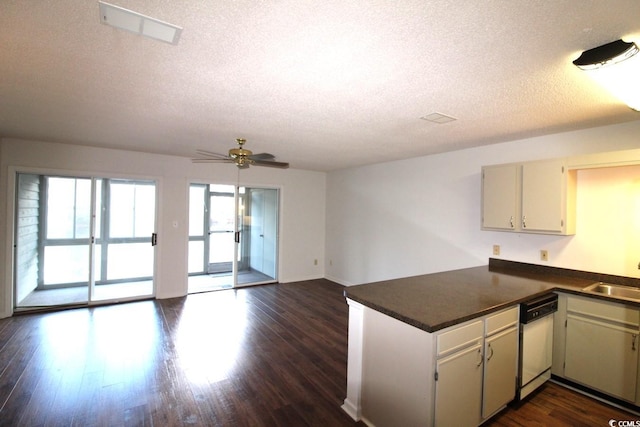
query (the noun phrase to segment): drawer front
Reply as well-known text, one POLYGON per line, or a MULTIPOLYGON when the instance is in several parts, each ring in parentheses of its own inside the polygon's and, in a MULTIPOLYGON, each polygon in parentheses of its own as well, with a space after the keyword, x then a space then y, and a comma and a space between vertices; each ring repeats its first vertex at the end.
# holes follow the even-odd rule
POLYGON ((517 324, 519 317, 519 309, 517 305, 504 311, 489 316, 486 320, 486 336, 492 335, 500 331, 517 324))
POLYGON ((621 304, 583 297, 573 296, 569 296, 567 304, 567 312, 574 313, 584 316, 611 322, 619 323, 637 329, 640 324, 640 311, 635 308, 621 304))
POLYGON ((481 342, 483 337, 483 320, 478 320, 471 323, 461 326, 456 327, 448 331, 442 333, 437 336, 437 356, 441 357, 481 342))

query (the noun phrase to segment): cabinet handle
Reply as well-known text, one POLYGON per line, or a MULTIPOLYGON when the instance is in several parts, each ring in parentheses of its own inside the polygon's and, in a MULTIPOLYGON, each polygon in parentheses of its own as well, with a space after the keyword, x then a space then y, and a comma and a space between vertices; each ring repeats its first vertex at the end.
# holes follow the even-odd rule
POLYGON ((481 349, 479 347, 478 352, 478 360, 477 367, 480 367, 482 365, 483 361, 483 357, 481 349))
POLYGON ((526 228, 526 216, 523 215, 522 220, 522 224, 523 228, 526 228))
POLYGON ((510 227, 513 228, 514 228, 514 218, 512 215, 510 218, 510 227))
POLYGON ((487 361, 490 361, 493 356, 494 352, 492 348, 490 343, 488 344, 488 348, 490 351, 490 353, 488 357, 487 356, 487 361))
POLYGON ((632 334, 632 351, 635 351, 636 349, 636 344, 637 334, 632 334))

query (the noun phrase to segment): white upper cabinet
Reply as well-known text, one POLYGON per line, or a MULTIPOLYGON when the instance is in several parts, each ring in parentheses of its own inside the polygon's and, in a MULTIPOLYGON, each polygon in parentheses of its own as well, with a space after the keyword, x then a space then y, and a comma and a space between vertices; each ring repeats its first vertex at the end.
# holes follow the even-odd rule
POLYGON ((515 230, 518 213, 516 209, 518 201, 517 197, 519 193, 517 184, 518 180, 518 169, 517 165, 511 164, 506 165, 500 165, 483 167, 482 174, 483 185, 482 224, 483 228, 510 230, 515 230))
POLYGON ((513 164, 486 166, 482 168, 482 229, 534 233, 567 235, 575 234, 575 214, 576 172, 567 168, 563 159, 550 160, 513 164))

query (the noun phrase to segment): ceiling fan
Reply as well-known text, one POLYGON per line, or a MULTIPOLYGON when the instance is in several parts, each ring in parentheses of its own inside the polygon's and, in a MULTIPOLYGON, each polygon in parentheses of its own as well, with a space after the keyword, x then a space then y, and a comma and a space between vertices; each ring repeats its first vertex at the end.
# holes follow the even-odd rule
POLYGON ((275 156, 268 153, 261 153, 253 154, 253 152, 243 147, 247 139, 237 138, 236 141, 239 147, 230 149, 227 155, 220 154, 200 149, 195 151, 202 158, 193 158, 191 162, 198 163, 233 163, 239 168, 247 168, 251 165, 260 166, 265 166, 279 168, 289 168, 289 163, 275 161, 275 156))

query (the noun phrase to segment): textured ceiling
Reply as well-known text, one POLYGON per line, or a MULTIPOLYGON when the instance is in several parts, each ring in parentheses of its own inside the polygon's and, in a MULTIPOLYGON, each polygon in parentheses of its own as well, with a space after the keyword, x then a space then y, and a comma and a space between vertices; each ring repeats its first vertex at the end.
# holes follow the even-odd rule
POLYGON ((174 46, 100 24, 98 2, 83 0, 4 0, 0 2, 0 137, 25 138, 193 157, 197 148, 223 153, 234 145, 235 137, 248 138, 247 147, 255 152, 270 152, 298 169, 331 170, 447 151, 539 135, 640 119, 640 115, 607 94, 570 63, 582 51, 621 38, 640 44, 640 0, 505 0, 303 1, 112 0, 113 4, 183 27, 180 41, 174 46), (419 118, 436 111, 458 119, 447 124, 435 124, 419 118))

